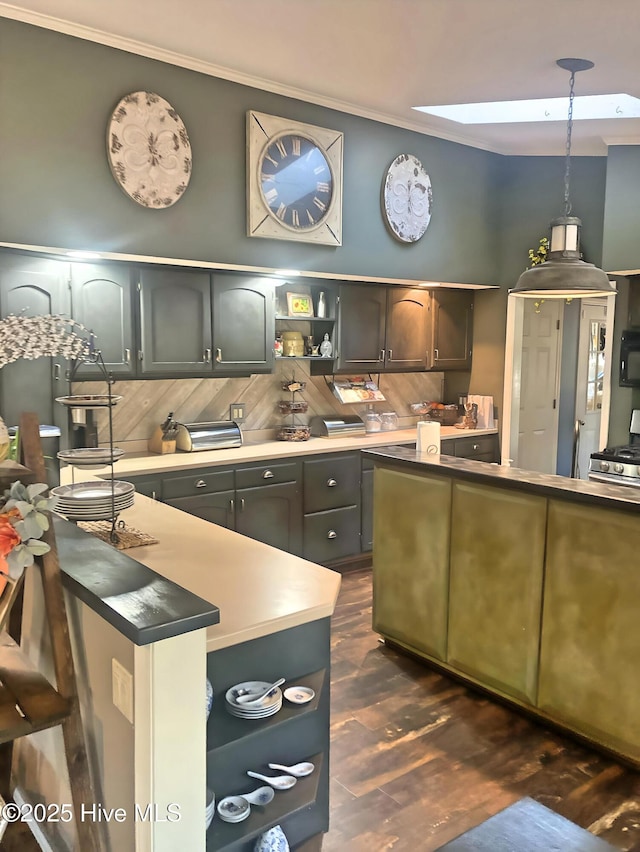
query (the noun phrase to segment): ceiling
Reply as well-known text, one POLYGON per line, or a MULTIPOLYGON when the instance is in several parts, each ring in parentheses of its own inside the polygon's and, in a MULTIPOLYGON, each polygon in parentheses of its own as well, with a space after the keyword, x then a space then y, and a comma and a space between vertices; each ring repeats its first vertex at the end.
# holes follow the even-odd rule
MULTIPOLYGON (((593 60, 595 68, 576 75, 576 94, 626 93, 640 97, 640 1, 616 0, 603 5, 602 0, 267 0, 117 0, 25 0, 15 5, 0 3, 0 14, 95 40, 244 83, 500 153, 526 155, 564 155, 567 122, 548 122, 541 124, 462 125, 416 112, 413 105, 567 96, 570 75, 556 66, 558 57, 577 57, 593 60)), ((572 155, 606 155, 607 144, 640 144, 640 118, 575 122, 573 132, 572 155)))

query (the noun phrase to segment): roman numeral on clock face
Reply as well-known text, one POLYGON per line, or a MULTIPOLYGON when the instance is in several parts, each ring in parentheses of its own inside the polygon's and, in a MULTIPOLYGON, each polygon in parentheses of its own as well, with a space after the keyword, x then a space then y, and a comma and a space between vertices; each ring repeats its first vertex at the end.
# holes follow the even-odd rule
POLYGON ((298 212, 295 208, 292 211, 292 223, 293 227, 299 227, 300 225, 298 212))
POLYGON ((313 204, 322 212, 324 213, 326 210, 326 206, 323 201, 316 196, 315 196, 313 200, 313 204))
POLYGON ((317 182, 316 187, 317 192, 319 192, 328 193, 330 189, 330 186, 328 182, 317 182))
POLYGON ((297 157, 299 157, 301 153, 301 142, 300 138, 296 137, 292 137, 292 154, 297 157))
POLYGON ((278 196, 278 192, 276 188, 272 188, 264 193, 265 200, 270 207, 275 200, 276 200, 278 196))
POLYGON ((283 159, 287 157, 287 151, 283 139, 279 139, 276 143, 276 146, 282 158, 283 159))
POLYGON ((276 216, 281 220, 284 221, 285 215, 286 215, 287 207, 285 204, 281 203, 278 208, 276 212, 276 216))

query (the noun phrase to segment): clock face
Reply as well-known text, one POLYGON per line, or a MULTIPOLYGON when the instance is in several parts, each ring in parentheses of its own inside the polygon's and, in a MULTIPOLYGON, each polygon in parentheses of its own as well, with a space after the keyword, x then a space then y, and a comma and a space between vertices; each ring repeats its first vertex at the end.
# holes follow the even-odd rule
POLYGON ((415 242, 423 236, 431 219, 432 192, 430 179, 421 162, 414 155, 400 154, 392 163, 387 172, 383 189, 384 211, 387 223, 393 235, 402 242, 415 242))
POLYGON ((260 187, 264 201, 270 213, 283 224, 295 230, 317 228, 328 214, 333 196, 334 183, 331 167, 323 151, 314 141, 300 134, 284 134, 268 142, 260 161, 260 187))
POLYGON ((276 116, 249 111, 247 115, 247 236, 306 242, 339 247, 342 243, 342 196, 343 136, 341 132, 311 125, 276 116))

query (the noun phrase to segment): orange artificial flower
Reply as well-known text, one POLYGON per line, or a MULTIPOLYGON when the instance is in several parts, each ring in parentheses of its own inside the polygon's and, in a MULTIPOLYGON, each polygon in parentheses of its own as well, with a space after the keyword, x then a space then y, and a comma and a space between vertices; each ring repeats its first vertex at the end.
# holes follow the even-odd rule
POLYGON ((0 571, 8 574, 8 565, 5 557, 13 550, 15 546, 21 542, 20 537, 11 523, 10 517, 22 517, 17 509, 12 509, 5 513, 0 515, 0 571))

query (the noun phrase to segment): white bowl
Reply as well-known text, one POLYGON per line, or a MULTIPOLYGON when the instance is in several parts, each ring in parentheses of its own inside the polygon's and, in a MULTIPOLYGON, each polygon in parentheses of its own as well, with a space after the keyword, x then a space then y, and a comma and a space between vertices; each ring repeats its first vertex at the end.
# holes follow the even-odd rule
POLYGON ((284 690, 284 697, 290 702, 296 704, 305 704, 311 701, 315 696, 314 690, 309 687, 303 686, 291 686, 284 690))
POLYGON ((249 816, 251 808, 249 802, 241 796, 228 796, 219 801, 217 808, 218 814, 223 821, 230 822, 239 822, 245 819, 249 816))

